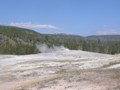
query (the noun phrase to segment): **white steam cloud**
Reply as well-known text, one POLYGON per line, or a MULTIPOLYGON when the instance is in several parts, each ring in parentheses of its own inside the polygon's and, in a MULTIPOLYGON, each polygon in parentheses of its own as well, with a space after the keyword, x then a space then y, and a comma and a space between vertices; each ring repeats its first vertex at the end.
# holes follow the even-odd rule
POLYGON ((39 44, 37 45, 36 45, 40 52, 45 53, 52 52, 61 51, 65 50, 63 51, 69 51, 69 49, 64 47, 65 46, 55 46, 49 47, 45 44, 39 44))

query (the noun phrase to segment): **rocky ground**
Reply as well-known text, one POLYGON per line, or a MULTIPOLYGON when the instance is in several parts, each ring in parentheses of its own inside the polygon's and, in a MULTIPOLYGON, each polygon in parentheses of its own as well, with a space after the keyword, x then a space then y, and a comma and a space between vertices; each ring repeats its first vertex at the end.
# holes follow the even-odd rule
POLYGON ((68 51, 64 50, 63 51, 44 53, 32 55, 25 55, 21 56, 11 55, 0 55, 0 90, 120 90, 120 55, 111 55, 95 53, 87 52, 83 51, 67 50, 68 51))

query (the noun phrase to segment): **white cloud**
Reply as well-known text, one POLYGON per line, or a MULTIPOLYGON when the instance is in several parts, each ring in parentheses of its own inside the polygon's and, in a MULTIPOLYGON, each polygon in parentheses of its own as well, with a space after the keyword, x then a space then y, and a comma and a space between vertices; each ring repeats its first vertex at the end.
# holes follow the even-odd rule
POLYGON ((114 29, 108 29, 110 30, 106 30, 97 32, 98 35, 113 35, 120 34, 120 32, 114 29))
POLYGON ((34 24, 30 22, 25 23, 23 22, 19 23, 19 22, 15 23, 11 23, 8 25, 13 26, 14 26, 26 28, 38 28, 51 29, 59 29, 59 28, 53 25, 47 24, 34 24))

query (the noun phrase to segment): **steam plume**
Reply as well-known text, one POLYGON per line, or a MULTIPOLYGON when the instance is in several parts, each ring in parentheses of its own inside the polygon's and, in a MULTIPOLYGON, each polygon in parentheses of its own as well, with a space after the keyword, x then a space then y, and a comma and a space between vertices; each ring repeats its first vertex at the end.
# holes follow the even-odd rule
POLYGON ((49 47, 45 44, 38 44, 36 45, 38 49, 41 53, 53 52, 60 51, 66 50, 67 51, 70 49, 63 47, 65 46, 55 46, 49 47))

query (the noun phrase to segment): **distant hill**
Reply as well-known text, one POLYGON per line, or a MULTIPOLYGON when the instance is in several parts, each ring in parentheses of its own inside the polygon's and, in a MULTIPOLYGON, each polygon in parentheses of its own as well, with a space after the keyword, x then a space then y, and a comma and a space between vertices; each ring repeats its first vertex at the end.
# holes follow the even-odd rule
POLYGON ((15 54, 19 55, 24 54, 31 54, 38 53, 40 52, 36 46, 37 45, 41 44, 45 44, 49 46, 47 47, 57 46, 61 46, 61 45, 73 50, 80 50, 96 52, 102 53, 106 53, 113 54, 120 53, 120 35, 110 35, 92 36, 84 37, 76 35, 58 34, 42 34, 29 29, 21 28, 10 26, 2 26, 1 24, 0 29, 0 54, 15 54))
POLYGON ((3 54, 27 54, 36 53, 38 52, 34 44, 36 41, 36 40, 40 38, 40 34, 34 31, 26 29, 16 27, 8 26, 0 26, 0 53, 3 54))
POLYGON ((87 39, 94 40, 107 41, 120 41, 120 35, 92 35, 94 36, 90 36, 86 37, 87 39))
POLYGON ((37 53, 39 52, 37 48, 36 49, 36 44, 39 44, 44 43, 48 45, 48 46, 57 45, 64 45, 69 48, 72 49, 78 49, 72 44, 77 44, 82 41, 82 37, 80 36, 69 35, 61 34, 41 34, 32 30, 28 29, 15 27, 11 26, 2 26, 1 24, 0 29, 0 54, 28 54, 37 53), (74 43, 75 42, 77 43, 74 43))

